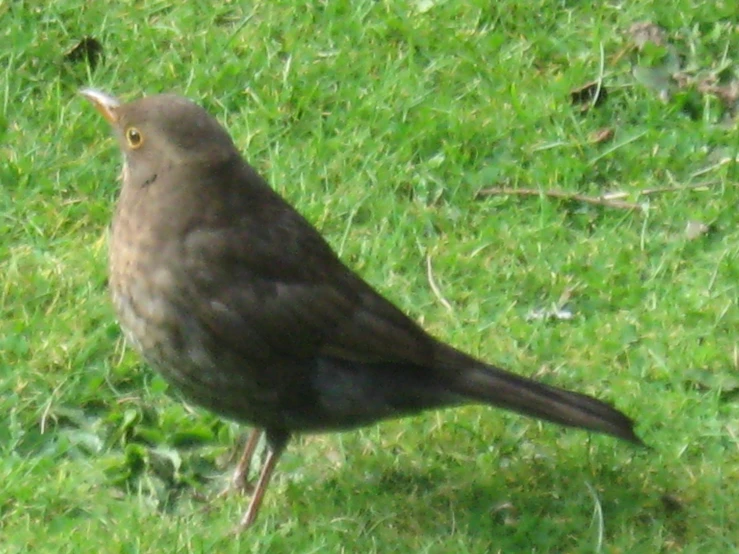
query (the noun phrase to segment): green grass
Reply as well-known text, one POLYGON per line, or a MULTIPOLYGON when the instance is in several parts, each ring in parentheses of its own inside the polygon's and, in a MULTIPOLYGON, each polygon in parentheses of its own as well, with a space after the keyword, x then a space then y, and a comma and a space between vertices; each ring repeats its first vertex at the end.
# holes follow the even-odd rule
POLYGON ((193 2, 188 8, 147 0, 128 7, 61 1, 0 3, 0 412, 0 552, 17 552, 711 552, 739 552, 739 402, 739 219, 736 163, 718 163, 739 151, 736 120, 716 97, 690 88, 665 101, 633 78, 629 26, 648 19, 661 25, 692 75, 720 71, 722 79, 737 79, 737 3, 690 0, 587 3, 512 0, 497 2, 326 2, 307 9, 285 0, 253 4, 193 2), (120 158, 106 124, 76 92, 91 85, 127 98, 173 90, 200 102, 227 126, 250 161, 325 234, 347 262, 438 337, 504 367, 610 400, 634 418, 651 451, 476 406, 430 414, 339 435, 302 437, 285 454, 255 528, 237 538, 227 536, 246 503, 236 497, 205 503, 226 481, 240 428, 179 402, 133 352, 124 348, 106 293, 106 229, 117 192, 120 158), (588 194, 623 191, 649 206, 644 214, 540 197, 474 197, 481 188, 501 185, 588 194), (570 103, 569 91, 600 77, 609 93, 606 103, 583 114, 570 103), (87 35, 102 43, 105 57, 94 69, 63 56, 87 35), (530 320, 527 314, 559 303, 564 294, 575 317, 570 321, 530 320), (641 189, 702 183, 706 188, 639 197, 641 189), (684 231, 689 220, 709 224, 709 233, 690 239, 684 231), (428 282, 426 258, 431 257, 435 282, 452 309, 446 309, 428 282), (607 126, 616 132, 611 142, 593 143, 588 137, 607 126))

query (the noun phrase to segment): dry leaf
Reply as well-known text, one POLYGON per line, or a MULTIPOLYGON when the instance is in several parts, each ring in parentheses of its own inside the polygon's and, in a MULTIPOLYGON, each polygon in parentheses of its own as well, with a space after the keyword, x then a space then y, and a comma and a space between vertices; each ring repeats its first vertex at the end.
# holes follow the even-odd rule
POLYGON ((652 22, 647 21, 635 23, 629 28, 629 33, 634 44, 641 50, 645 44, 650 43, 659 46, 665 45, 667 40, 666 33, 662 28, 652 22))
POLYGON ((704 94, 711 94, 715 96, 728 108, 732 110, 736 108, 739 101, 739 80, 734 80, 724 85, 715 84, 715 78, 709 80, 707 79, 698 83, 697 88, 698 91, 704 94))
POLYGON ((589 142, 594 144, 598 144, 603 143, 610 141, 614 137, 615 131, 611 128, 602 128, 595 131, 589 135, 589 142))
POLYGON ((688 240, 694 240, 706 234, 710 230, 709 226, 699 221, 692 220, 687 223, 685 231, 685 235, 688 240))

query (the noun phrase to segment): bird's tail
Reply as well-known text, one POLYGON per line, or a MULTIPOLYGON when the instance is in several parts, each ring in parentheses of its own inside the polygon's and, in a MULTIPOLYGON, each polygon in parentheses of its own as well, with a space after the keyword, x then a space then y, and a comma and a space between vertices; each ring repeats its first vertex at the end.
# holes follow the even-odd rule
POLYGON ((493 405, 560 424, 608 434, 636 444, 644 445, 633 430, 634 422, 628 417, 608 404, 587 395, 569 391, 540 383, 495 367, 480 363, 472 368, 459 373, 452 388, 455 392, 475 401, 493 405))

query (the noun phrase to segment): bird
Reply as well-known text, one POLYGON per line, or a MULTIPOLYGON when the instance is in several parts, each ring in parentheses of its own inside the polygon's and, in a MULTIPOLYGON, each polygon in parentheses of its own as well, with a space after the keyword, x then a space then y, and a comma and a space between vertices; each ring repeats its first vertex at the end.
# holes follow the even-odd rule
POLYGON ((112 219, 109 243, 109 284, 115 312, 126 340, 189 402, 252 428, 230 484, 244 488, 257 445, 264 435, 267 449, 251 499, 236 528, 239 532, 254 524, 278 460, 294 434, 344 431, 425 411, 471 404, 485 404, 566 426, 598 432, 642 446, 631 418, 604 401, 515 374, 467 354, 433 337, 342 262, 318 230, 268 184, 240 153, 226 129, 204 109, 189 99, 170 93, 145 96, 126 103, 101 90, 87 88, 80 91, 109 123, 123 156, 122 183, 112 219))

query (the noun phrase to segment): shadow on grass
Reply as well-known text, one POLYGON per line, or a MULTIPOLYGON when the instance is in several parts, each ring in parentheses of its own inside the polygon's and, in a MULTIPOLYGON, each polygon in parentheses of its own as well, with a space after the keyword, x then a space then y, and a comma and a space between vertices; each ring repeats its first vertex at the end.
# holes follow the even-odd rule
POLYGON ((457 534, 471 539, 525 545, 530 549, 536 545, 569 549, 584 542, 594 545, 600 530, 647 527, 668 515, 661 502, 659 493, 643 490, 643 476, 588 469, 577 461, 551 460, 529 464, 527 460, 500 470, 493 466, 488 473, 473 475, 454 458, 437 457, 434 464, 448 469, 415 469, 402 464, 373 472, 361 479, 356 478, 357 467, 338 471, 322 482, 290 483, 277 508, 288 519, 297 517, 300 526, 353 528, 355 536, 370 535, 424 535, 427 539, 436 535, 441 541, 457 534))

